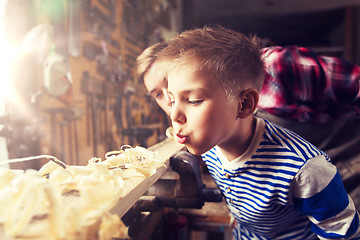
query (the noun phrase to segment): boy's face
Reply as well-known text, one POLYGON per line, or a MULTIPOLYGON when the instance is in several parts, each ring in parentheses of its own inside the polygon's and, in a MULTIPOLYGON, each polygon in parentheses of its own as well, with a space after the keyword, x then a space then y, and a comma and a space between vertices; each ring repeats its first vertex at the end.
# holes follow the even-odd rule
POLYGON ((185 145, 192 154, 199 155, 207 151, 216 145, 226 144, 236 136, 237 132, 237 114, 239 105, 237 99, 230 100, 226 97, 224 89, 218 81, 195 72, 189 67, 173 71, 168 74, 168 89, 172 105, 171 119, 177 141, 185 145))
POLYGON ((158 105, 164 110, 167 115, 170 115, 171 111, 171 107, 170 100, 168 93, 167 86, 168 85, 167 80, 164 76, 162 71, 155 65, 154 65, 145 73, 143 78, 144 80, 144 84, 146 88, 150 94, 155 100, 158 105))

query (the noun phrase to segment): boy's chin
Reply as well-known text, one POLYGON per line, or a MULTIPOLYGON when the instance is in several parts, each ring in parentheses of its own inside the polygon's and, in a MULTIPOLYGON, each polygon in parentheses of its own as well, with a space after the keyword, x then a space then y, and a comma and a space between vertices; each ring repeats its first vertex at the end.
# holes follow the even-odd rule
POLYGON ((185 144, 186 147, 191 154, 199 156, 203 154, 209 150, 200 149, 192 146, 189 146, 185 144))

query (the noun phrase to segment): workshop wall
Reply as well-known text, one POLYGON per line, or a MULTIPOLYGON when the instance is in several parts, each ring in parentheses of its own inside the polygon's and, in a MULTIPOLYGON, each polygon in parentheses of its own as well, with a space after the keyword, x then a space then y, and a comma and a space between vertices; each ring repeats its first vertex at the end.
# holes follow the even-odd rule
MULTIPOLYGON (((33 68, 37 88, 41 90, 32 109, 32 116, 38 116, 36 147, 21 152, 17 149, 9 152, 11 158, 33 155, 50 154, 69 164, 85 165, 92 156, 103 158, 106 152, 119 149, 123 144, 136 145, 148 147, 164 139, 168 120, 155 103, 147 94, 143 84, 136 75, 135 66, 135 59, 147 46, 171 36, 180 27, 176 18, 180 16, 181 7, 175 0, 135 0, 114 1, 104 0, 64 1, 43 0, 27 2, 34 15, 27 32, 37 27, 43 30, 47 25, 53 27, 53 31, 47 31, 47 37, 50 48, 43 60, 33 68)), ((38 168, 42 163, 29 165, 19 164, 16 167, 27 168, 38 168)))

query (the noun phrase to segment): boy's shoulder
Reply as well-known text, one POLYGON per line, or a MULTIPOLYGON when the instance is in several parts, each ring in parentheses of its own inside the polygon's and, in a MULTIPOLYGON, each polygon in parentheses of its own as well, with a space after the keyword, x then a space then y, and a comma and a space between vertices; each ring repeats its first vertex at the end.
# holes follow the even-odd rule
POLYGON ((266 119, 263 119, 265 124, 265 129, 263 137, 263 142, 260 147, 264 149, 270 149, 273 153, 277 152, 281 152, 281 154, 285 154, 285 153, 296 156, 299 159, 306 161, 317 156, 322 155, 330 162, 330 157, 324 152, 320 150, 315 146, 305 139, 296 133, 286 128, 280 126, 266 119))

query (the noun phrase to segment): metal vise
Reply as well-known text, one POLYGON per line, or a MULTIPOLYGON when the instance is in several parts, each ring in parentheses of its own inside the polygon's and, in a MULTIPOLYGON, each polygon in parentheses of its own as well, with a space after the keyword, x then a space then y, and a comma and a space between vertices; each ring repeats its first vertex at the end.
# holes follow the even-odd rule
POLYGON ((148 190, 146 194, 140 198, 134 206, 135 209, 142 211, 157 211, 163 207, 184 208, 202 208, 205 202, 222 202, 222 194, 220 190, 216 188, 206 188, 202 181, 199 163, 197 158, 186 151, 181 151, 170 158, 170 163, 171 171, 169 171, 152 186, 148 190))

